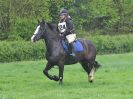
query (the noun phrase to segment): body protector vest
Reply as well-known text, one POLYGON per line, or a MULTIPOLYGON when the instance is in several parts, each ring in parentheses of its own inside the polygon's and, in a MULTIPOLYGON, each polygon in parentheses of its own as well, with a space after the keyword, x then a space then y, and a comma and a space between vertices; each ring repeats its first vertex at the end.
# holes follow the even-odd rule
POLYGON ((61 32, 59 33, 64 33, 66 30, 67 29, 66 22, 61 22, 59 23, 58 24, 58 30, 61 32))

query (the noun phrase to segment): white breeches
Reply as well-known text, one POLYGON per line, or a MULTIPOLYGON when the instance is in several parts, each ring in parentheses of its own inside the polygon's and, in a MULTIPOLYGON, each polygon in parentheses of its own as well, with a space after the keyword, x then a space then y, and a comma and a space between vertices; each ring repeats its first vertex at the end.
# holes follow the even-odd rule
POLYGON ((76 34, 70 34, 66 36, 66 38, 69 44, 70 43, 71 43, 76 40, 76 34))

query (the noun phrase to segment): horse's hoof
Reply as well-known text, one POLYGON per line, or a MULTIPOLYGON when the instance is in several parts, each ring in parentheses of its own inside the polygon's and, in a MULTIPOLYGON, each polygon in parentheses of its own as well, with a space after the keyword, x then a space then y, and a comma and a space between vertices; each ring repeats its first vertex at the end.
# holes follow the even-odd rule
POLYGON ((90 84, 91 83, 95 82, 93 80, 89 80, 90 84))
POLYGON ((94 83, 93 82, 94 77, 93 76, 89 76, 88 82, 89 81, 90 83, 94 83))
POLYGON ((59 81, 59 77, 55 75, 52 77, 54 79, 52 80, 59 81))

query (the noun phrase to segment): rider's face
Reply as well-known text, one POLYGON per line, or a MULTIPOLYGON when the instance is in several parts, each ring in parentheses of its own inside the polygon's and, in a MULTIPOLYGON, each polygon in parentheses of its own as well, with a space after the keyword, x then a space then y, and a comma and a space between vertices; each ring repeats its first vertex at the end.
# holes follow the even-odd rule
POLYGON ((65 18, 65 15, 60 15, 60 18, 61 20, 65 18))

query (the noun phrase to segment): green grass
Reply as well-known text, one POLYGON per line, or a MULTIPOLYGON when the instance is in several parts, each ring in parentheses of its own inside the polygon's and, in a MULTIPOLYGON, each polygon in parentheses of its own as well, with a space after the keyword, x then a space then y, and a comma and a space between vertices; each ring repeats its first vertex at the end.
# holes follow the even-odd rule
MULTIPOLYGON (((79 64, 77 64, 69 66, 65 66, 64 77, 64 84, 60 85, 56 82, 52 81, 48 79, 44 76, 42 72, 46 63, 47 62, 42 60, 40 61, 26 61, 22 62, 2 63, 0 65, 0 99, 133 99, 133 53, 126 53, 128 54, 124 54, 102 55, 97 57, 97 59, 103 66, 96 72, 95 77, 95 81, 93 84, 89 83, 87 79, 87 75, 79 64)), ((56 67, 49 72, 53 74, 58 74, 58 68, 56 67)))

